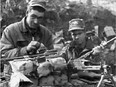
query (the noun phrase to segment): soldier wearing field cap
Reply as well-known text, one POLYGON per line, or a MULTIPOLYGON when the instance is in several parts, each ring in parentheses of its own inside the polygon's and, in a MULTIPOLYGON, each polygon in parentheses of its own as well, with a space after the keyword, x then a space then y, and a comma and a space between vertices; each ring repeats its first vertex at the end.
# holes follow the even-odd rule
MULTIPOLYGON (((66 52, 67 55, 66 58, 67 56, 66 60, 67 60, 69 64, 68 67, 68 71, 69 73, 68 74, 70 79, 70 76, 72 76, 72 73, 75 73, 75 70, 73 66, 74 66, 73 63, 73 61, 69 61, 73 59, 78 59, 79 57, 92 50, 93 50, 93 54, 92 52, 90 56, 89 55, 87 56, 83 56, 88 59, 90 59, 93 63, 97 64, 95 63, 100 63, 100 61, 101 61, 99 56, 100 56, 99 54, 101 50, 99 46, 100 42, 101 43, 98 37, 92 34, 93 35, 87 35, 86 29, 85 26, 84 20, 82 19, 76 18, 78 19, 73 19, 70 21, 69 22, 69 30, 68 30, 71 35, 72 39, 71 43, 70 43, 68 48, 66 52), (91 56, 91 59, 90 57, 91 56)), ((86 76, 90 77, 93 76, 91 77, 97 76, 96 73, 90 72, 83 72, 82 70, 77 72, 81 72, 77 74, 79 75, 77 76, 83 76, 87 77, 86 76)), ((79 67, 79 64, 78 65, 79 67)))
POLYGON ((72 53, 74 49, 75 55, 77 58, 83 54, 83 52, 93 50, 91 49, 100 44, 100 41, 97 36, 94 35, 88 36, 86 32, 84 20, 82 19, 76 18, 78 19, 73 19, 70 21, 69 22, 69 30, 68 31, 70 32, 72 39, 72 41, 69 48, 69 49, 72 53))
MULTIPOLYGON (((44 26, 41 24, 43 23, 45 18, 44 17, 45 11, 46 13, 46 8, 44 6, 43 2, 39 2, 39 0, 31 0, 28 5, 27 8, 26 15, 21 21, 14 23, 11 24, 5 28, 2 34, 2 36, 0 40, 0 52, 4 57, 1 58, 17 58, 21 56, 30 55, 36 54, 41 47, 41 44, 43 44, 47 50, 53 49, 52 33, 44 26)), ((10 69, 9 64, 5 64, 4 71, 5 76, 7 74, 11 75, 11 72, 8 71, 12 69, 10 69)), ((36 87, 38 83, 38 79, 36 79, 32 77, 32 79, 30 78, 33 82, 34 84, 35 85, 31 87, 36 87)), ((30 64, 26 65, 28 66, 32 65, 30 64)), ((34 68, 30 67, 30 70, 34 68)), ((16 78, 18 78, 17 76, 16 78)), ((26 71, 26 68, 25 69, 26 71)))
POLYGON ((42 45, 43 43, 47 50, 53 49, 52 33, 44 26, 42 24, 44 21, 44 14, 46 11, 46 9, 44 5, 45 4, 42 0, 40 3, 40 0, 31 0, 28 5, 27 7, 26 16, 20 21, 12 24, 7 27, 6 28, 3 32, 0 42, 0 53, 4 55, 4 57, 10 57, 8 58, 12 57, 21 56, 29 54, 29 55, 31 54, 35 54, 40 47, 41 42, 42 43, 42 45))

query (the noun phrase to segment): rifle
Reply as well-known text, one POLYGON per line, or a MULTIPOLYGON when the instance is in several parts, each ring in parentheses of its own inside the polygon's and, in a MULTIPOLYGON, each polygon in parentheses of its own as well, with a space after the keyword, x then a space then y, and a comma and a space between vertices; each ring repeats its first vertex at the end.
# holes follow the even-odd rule
MULTIPOLYGON (((114 38, 113 38, 106 42, 102 44, 100 44, 100 46, 102 49, 111 42, 115 40, 116 38, 115 36, 114 38)), ((79 56, 80 59, 85 58, 94 52, 92 51, 94 50, 92 50, 88 52, 80 57, 79 56)))
POLYGON ((1 57, 0 62, 4 62, 11 61, 17 59, 24 59, 24 58, 32 60, 37 60, 38 62, 42 61, 46 61, 44 60, 51 58, 60 57, 60 55, 57 55, 57 54, 56 50, 52 49, 53 50, 48 50, 44 53, 40 54, 39 53, 32 55, 26 55, 17 57, 7 58, 2 58, 1 57))
MULTIPOLYGON (((93 50, 92 50, 88 52, 78 58, 79 59, 84 59, 91 55, 93 52, 93 50)), ((111 39, 110 40, 103 44, 100 44, 100 46, 102 49, 108 44, 116 39, 116 37, 115 37, 111 39)), ((73 58, 70 58, 68 62, 66 63, 69 64, 73 58)))
MULTIPOLYGON (((103 64, 101 65, 97 63, 93 63, 89 60, 86 60, 86 58, 92 54, 94 50, 92 50, 86 53, 80 57, 76 59, 73 59, 73 61, 74 67, 78 69, 79 70, 100 70, 103 64), (88 66, 88 64, 89 64, 89 65, 88 66)), ((113 38, 105 43, 100 45, 99 48, 100 46, 103 50, 105 48, 103 47, 108 45, 106 44, 108 44, 116 39, 116 37, 113 38)), ((104 62, 103 59, 101 62, 105 63, 104 62)), ((68 62, 69 63, 71 60, 68 62)))

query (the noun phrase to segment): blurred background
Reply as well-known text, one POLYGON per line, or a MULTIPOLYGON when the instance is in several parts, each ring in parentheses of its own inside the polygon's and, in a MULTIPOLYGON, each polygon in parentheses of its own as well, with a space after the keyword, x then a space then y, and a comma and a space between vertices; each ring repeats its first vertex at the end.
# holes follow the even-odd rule
MULTIPOLYGON (((44 23, 42 24, 44 25, 50 29, 53 33, 55 33, 61 30, 63 31, 63 34, 64 38, 67 38, 68 22, 73 18, 80 18, 84 19, 84 20, 86 24, 86 29, 87 31, 95 29, 99 37, 101 38, 102 36, 101 34, 105 26, 112 26, 116 31, 116 0, 41 0, 39 1, 44 1, 45 5, 48 9, 48 10, 46 13, 46 19, 44 23)), ((6 26, 17 21, 20 21, 25 15, 27 5, 30 0, 1 0, 0 10, 0 32, 2 35, 2 32, 6 26)))

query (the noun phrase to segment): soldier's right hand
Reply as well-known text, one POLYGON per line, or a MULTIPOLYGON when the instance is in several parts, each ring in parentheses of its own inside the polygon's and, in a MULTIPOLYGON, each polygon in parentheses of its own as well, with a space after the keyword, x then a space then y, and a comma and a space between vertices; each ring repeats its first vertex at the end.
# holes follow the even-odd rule
POLYGON ((102 52, 102 47, 101 46, 97 46, 92 49, 93 51, 92 55, 93 54, 94 55, 99 53, 102 52))
POLYGON ((36 50, 37 51, 39 49, 40 45, 40 43, 36 41, 32 41, 28 44, 27 48, 27 52, 30 53, 31 51, 31 55, 34 51, 34 54, 36 50))

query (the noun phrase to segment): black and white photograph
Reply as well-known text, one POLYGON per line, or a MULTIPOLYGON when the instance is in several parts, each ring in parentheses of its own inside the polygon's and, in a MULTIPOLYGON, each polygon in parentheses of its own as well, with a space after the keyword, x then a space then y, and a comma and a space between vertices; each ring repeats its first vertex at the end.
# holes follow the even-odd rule
POLYGON ((116 87, 116 0, 0 0, 0 87, 116 87))

